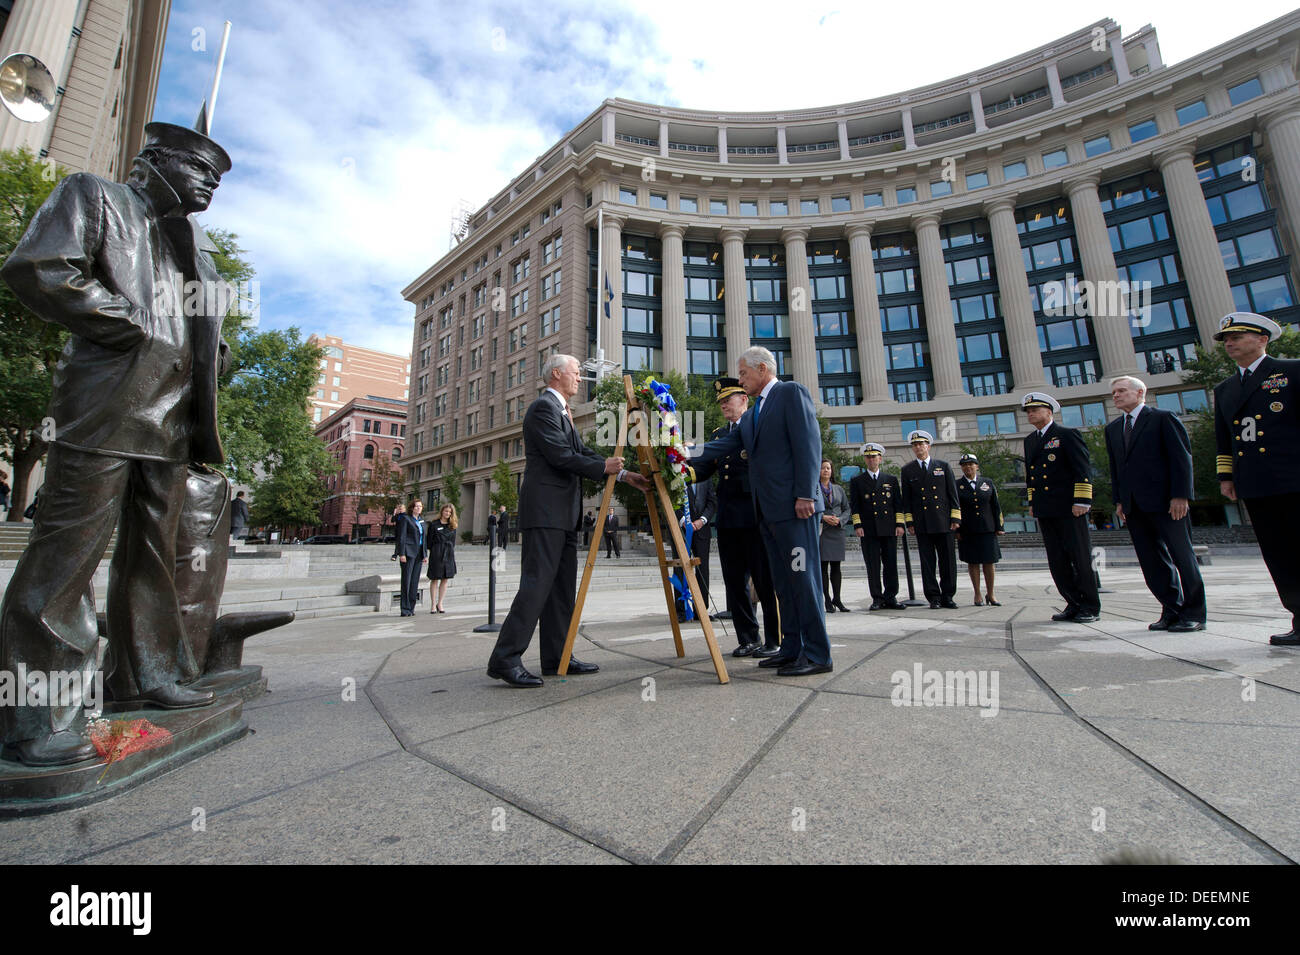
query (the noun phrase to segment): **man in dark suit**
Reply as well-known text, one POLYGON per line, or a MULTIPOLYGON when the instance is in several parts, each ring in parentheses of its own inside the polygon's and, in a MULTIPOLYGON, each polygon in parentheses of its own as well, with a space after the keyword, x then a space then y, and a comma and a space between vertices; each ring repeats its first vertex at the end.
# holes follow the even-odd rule
POLYGON ((1245 503, 1265 562, 1273 578, 1281 602, 1292 615, 1291 631, 1270 636, 1271 645, 1300 646, 1300 568, 1294 545, 1300 537, 1300 408, 1293 385, 1300 381, 1300 361, 1276 359, 1265 353, 1268 342, 1282 333, 1279 324, 1264 316, 1236 311, 1223 318, 1216 336, 1237 366, 1237 372, 1214 389, 1218 479, 1223 495, 1233 501, 1240 499, 1245 503))
POLYGON ((245 492, 239 491, 231 502, 231 537, 235 539, 241 539, 247 536, 247 527, 250 515, 248 503, 245 499, 245 492))
POLYGON ((414 616, 415 606, 419 598, 419 590, 425 550, 424 524, 421 518, 423 503, 417 499, 412 502, 409 513, 398 515, 395 551, 401 566, 401 592, 400 596, 401 616, 414 616))
POLYGON ((595 517, 590 509, 583 518, 582 526, 583 528, 583 544, 584 548, 590 545, 591 532, 595 525, 595 517))
POLYGON ((916 537, 924 593, 932 609, 955 609, 956 575, 955 533, 961 525, 961 510, 954 474, 948 462, 931 458, 932 435, 923 430, 914 430, 908 437, 915 459, 902 468, 900 480, 905 521, 908 532, 916 537))
POLYGON ((819 514, 824 505, 817 490, 822 454, 820 432, 810 394, 802 384, 780 381, 775 377, 776 359, 770 351, 757 345, 745 351, 738 364, 738 380, 747 394, 756 399, 754 407, 741 418, 740 427, 706 444, 692 460, 696 480, 710 477, 722 460, 743 450, 749 455, 752 491, 757 518, 780 602, 785 637, 780 654, 761 660, 759 666, 778 668, 778 676, 803 676, 833 671, 826 627, 820 563, 819 514))
POLYGON ((869 588, 873 601, 868 610, 903 609, 897 599, 899 584, 897 568, 897 538, 904 534, 905 518, 899 479, 880 470, 885 447, 873 442, 863 445, 862 452, 866 469, 851 480, 849 487, 849 503, 855 532, 860 540, 868 575, 869 588))
MULTIPOLYGON (((717 468, 717 504, 715 524, 728 610, 735 625, 738 644, 732 655, 770 657, 779 654, 781 638, 781 622, 766 551, 758 526, 753 499, 747 451, 741 449, 721 459, 717 468), (763 609, 765 641, 760 640, 758 621, 749 594, 750 579, 763 609)), ((711 440, 719 439, 737 428, 750 403, 737 378, 721 377, 713 382, 718 402, 727 424, 713 432, 711 440)))
POLYGON ((1128 528, 1147 586, 1162 605, 1161 617, 1148 629, 1187 632, 1204 630, 1206 618, 1205 588, 1194 554, 1188 511, 1193 492, 1191 447, 1187 432, 1175 414, 1145 405, 1146 385, 1138 378, 1123 375, 1111 381, 1112 400, 1122 415, 1106 427, 1105 436, 1115 510, 1128 528))
POLYGON ((1090 537, 1087 519, 1092 503, 1090 454, 1079 431, 1054 424, 1054 415, 1061 407, 1051 395, 1032 391, 1023 397, 1022 406, 1034 431, 1023 440, 1029 508, 1043 535, 1050 570, 1054 581, 1067 605, 1064 611, 1052 616, 1053 621, 1088 623, 1098 620, 1101 606, 1097 582, 1092 565, 1090 537))
POLYGON ((509 539, 510 519, 505 505, 500 505, 497 519, 496 530, 496 545, 504 550, 507 547, 509 539))
POLYGON ((605 542, 607 559, 611 558, 611 552, 621 559, 621 549, 618 534, 620 523, 618 518, 611 508, 607 515, 602 533, 605 542))
MULTIPOLYGON (((549 357, 539 372, 549 387, 528 407, 523 424, 526 464, 520 492, 519 521, 522 537, 521 577, 518 592, 502 627, 488 665, 487 675, 515 687, 540 687, 544 682, 522 666, 522 658, 540 621, 540 648, 543 675, 556 675, 575 601, 577 562, 577 536, 582 514, 581 477, 596 481, 613 474, 643 491, 649 486, 640 473, 624 471, 622 457, 602 458, 582 443, 571 418, 569 402, 578 391, 581 378, 580 363, 573 356, 558 354, 549 357)), ((596 672, 599 667, 570 658, 567 670, 569 676, 596 672)))

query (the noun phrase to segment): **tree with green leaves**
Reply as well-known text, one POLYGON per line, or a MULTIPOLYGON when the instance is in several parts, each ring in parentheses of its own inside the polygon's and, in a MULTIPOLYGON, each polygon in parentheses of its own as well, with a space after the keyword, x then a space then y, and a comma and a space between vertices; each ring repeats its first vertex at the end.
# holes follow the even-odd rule
POLYGON ((464 475, 464 471, 460 464, 454 462, 444 475, 443 479, 441 499, 443 503, 451 504, 459 515, 461 511, 461 500, 464 475))
MULTIPOLYGON (((11 485, 13 506, 7 514, 10 521, 21 520, 25 502, 28 497, 31 472, 47 450, 51 434, 44 424, 51 397, 53 372, 69 334, 58 324, 45 321, 19 301, 6 284, 0 282, 0 395, 0 459, 12 465, 11 485)), ((38 159, 27 149, 0 152, 0 262, 8 258, 35 214, 68 170, 38 159)))
POLYGON ((515 513, 518 508, 518 493, 513 475, 508 460, 503 457, 498 459, 492 475, 492 481, 496 486, 490 495, 490 503, 494 509, 505 506, 508 513, 515 513))
MULTIPOLYGON (((1193 487, 1197 502, 1227 506, 1233 504, 1220 493, 1217 471, 1217 446, 1212 395, 1214 387, 1235 373, 1235 364, 1217 343, 1207 350, 1197 345, 1195 359, 1184 364, 1182 376, 1184 384, 1204 388, 1210 400, 1206 408, 1191 415, 1186 421, 1193 457, 1193 487)), ((1287 325, 1280 336, 1269 343, 1267 353, 1276 358, 1300 358, 1300 332, 1287 325)))
POLYGON ((1089 452, 1092 471, 1091 481, 1093 490, 1093 508, 1114 516, 1115 510, 1110 473, 1109 456, 1106 445, 1103 425, 1080 430, 1089 452))

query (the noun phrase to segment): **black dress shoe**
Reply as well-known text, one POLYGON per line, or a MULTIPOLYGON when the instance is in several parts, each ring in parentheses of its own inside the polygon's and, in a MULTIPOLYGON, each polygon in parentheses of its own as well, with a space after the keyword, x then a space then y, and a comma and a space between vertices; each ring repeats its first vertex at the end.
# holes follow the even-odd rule
POLYGON ((940 606, 944 609, 959 609, 957 604, 952 599, 946 598, 940 602, 940 606))
POLYGON ((1148 630, 1153 631, 1167 631, 1175 621, 1169 619, 1162 616, 1159 620, 1148 625, 1148 630))
MULTIPOLYGON (((571 656, 569 662, 566 675, 570 676, 593 673, 600 671, 598 665, 581 662, 575 657, 571 656)), ((559 675, 558 668, 547 668, 543 667, 543 676, 555 676, 559 675)))
POLYGON ((884 609, 899 610, 903 610, 907 608, 895 598, 891 598, 883 603, 884 609))
POLYGON ((765 645, 756 649, 752 653, 753 656, 761 658, 770 658, 779 655, 780 651, 780 645, 765 645))
POLYGON ((1205 630, 1205 623, 1198 621, 1179 621, 1172 624, 1168 627, 1169 632, 1182 633, 1201 631, 1205 630))
POLYGON ((117 701, 125 705, 147 705, 165 709, 177 709, 206 706, 215 702, 215 693, 209 690, 192 690, 177 684, 168 684, 140 694, 134 698, 117 701))
POLYGON ((1099 621, 1099 614, 1081 611, 1073 617, 1073 622, 1082 623, 1089 623, 1099 621))
POLYGON ((845 606, 838 600, 834 602, 835 609, 839 612, 851 612, 850 609, 845 606))
POLYGON ((501 680, 511 686, 518 687, 541 687, 545 682, 540 678, 532 674, 521 665, 505 670, 497 670, 489 666, 486 673, 491 678, 501 680))
POLYGON ((1067 622, 1075 620, 1079 613, 1078 608, 1069 607, 1065 611, 1052 615, 1051 620, 1055 622, 1067 622))
POLYGON ((756 641, 751 643, 742 644, 732 651, 732 657, 746 657, 755 654, 761 648, 761 644, 756 641))
POLYGON ((778 655, 759 660, 758 666, 762 668, 780 668, 794 664, 798 660, 794 657, 784 657, 778 655))
POLYGON ((929 609, 940 609, 941 606, 939 601, 930 601, 929 605, 929 609))
POLYGON ((1294 628, 1290 631, 1282 634, 1277 634, 1270 636, 1270 645, 1281 646, 1300 646, 1300 631, 1294 628))
POLYGON ((825 605, 825 611, 827 614, 837 612, 834 604, 826 600, 825 605))
POLYGON ((868 609, 870 611, 878 611, 885 608, 884 600, 876 599, 872 603, 868 609))
POLYGON ((69 730, 61 730, 39 738, 21 741, 5 748, 6 757, 31 766, 59 766, 97 758, 97 750, 79 734, 69 730))
POLYGON ((803 676, 833 672, 833 667, 832 663, 816 664, 810 662, 796 663, 779 668, 777 676, 803 676))

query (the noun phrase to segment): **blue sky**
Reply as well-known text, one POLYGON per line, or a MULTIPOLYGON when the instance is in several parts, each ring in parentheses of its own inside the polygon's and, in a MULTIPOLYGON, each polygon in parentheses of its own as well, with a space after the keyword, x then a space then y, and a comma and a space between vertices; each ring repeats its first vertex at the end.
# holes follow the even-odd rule
POLYGON ((399 291, 448 250, 448 219, 459 199, 479 206, 609 96, 718 111, 822 106, 895 93, 988 66, 1109 16, 1128 34, 1149 22, 1156 27, 1166 63, 1178 62, 1290 11, 1293 3, 1255 0, 1238 15, 1188 16, 1186 2, 1047 4, 1035 2, 889 4, 732 2, 487 2, 474 7, 431 0, 173 0, 154 118, 191 126, 211 80, 224 19, 234 22, 212 132, 235 161, 202 222, 237 233, 260 280, 262 327, 335 334, 353 343, 405 354, 410 350, 413 309, 399 291))

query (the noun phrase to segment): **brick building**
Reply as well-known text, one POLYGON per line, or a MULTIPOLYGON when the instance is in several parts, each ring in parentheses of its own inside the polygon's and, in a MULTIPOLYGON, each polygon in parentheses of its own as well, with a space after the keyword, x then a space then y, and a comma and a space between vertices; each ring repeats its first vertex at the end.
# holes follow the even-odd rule
POLYGON ((320 423, 315 432, 335 458, 339 468, 327 479, 328 495, 322 505, 320 523, 313 534, 347 534, 354 539, 385 534, 392 513, 383 508, 375 508, 358 513, 358 502, 372 482, 376 488, 383 487, 383 478, 375 476, 376 469, 391 460, 394 470, 398 470, 406 441, 406 400, 366 396, 352 399, 320 423))
POLYGON ((319 425, 353 399, 378 396, 400 400, 404 406, 408 399, 410 356, 388 353, 349 344, 337 337, 312 335, 308 341, 325 349, 325 357, 321 360, 317 386, 311 397, 313 423, 319 425))

